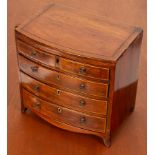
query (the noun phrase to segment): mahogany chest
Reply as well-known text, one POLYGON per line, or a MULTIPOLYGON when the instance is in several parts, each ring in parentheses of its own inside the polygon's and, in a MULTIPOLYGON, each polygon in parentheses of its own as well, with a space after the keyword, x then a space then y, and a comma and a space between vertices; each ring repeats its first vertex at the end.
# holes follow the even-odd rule
POLYGON ((101 137, 106 146, 110 146, 110 135, 120 124, 130 112, 134 111, 138 78, 138 68, 141 44, 143 32, 141 28, 123 25, 105 18, 101 16, 99 17, 88 12, 77 9, 56 4, 52 4, 42 10, 27 21, 15 28, 15 33, 20 79, 21 107, 22 112, 25 112, 27 108, 48 122, 60 128, 75 132, 95 135, 101 137))

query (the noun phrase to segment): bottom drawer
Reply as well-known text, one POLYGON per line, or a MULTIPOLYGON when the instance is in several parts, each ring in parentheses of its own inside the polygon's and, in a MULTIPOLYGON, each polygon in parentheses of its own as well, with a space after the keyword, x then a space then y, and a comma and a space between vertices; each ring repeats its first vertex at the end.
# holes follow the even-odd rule
POLYGON ((32 110, 33 112, 44 115, 50 119, 51 120, 60 122, 65 123, 72 126, 89 130, 97 132, 101 132, 103 133, 105 132, 106 124, 106 118, 103 118, 86 115, 82 113, 65 108, 49 102, 47 102, 33 95, 24 89, 22 91, 23 102, 24 106, 32 110))

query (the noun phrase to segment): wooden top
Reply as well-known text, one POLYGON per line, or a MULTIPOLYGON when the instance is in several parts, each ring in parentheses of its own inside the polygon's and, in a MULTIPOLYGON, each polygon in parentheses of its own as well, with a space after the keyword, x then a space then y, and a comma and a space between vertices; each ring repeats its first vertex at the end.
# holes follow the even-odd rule
POLYGON ((101 16, 102 17, 95 16, 88 12, 73 8, 64 6, 59 4, 52 4, 34 16, 29 20, 19 26, 16 30, 21 33, 33 39, 38 42, 43 43, 48 46, 57 48, 62 50, 67 53, 84 57, 115 61, 119 58, 128 47, 142 31, 141 29, 136 27, 126 26, 119 24, 113 22, 101 16))

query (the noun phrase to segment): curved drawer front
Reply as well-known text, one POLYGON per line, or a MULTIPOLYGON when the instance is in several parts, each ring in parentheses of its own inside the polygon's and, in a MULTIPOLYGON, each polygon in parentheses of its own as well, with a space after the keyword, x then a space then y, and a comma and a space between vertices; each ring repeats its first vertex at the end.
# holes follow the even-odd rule
POLYGON ((21 74, 22 86, 29 91, 40 97, 44 99, 55 103, 61 105, 65 107, 69 107, 71 109, 81 111, 89 114, 93 114, 93 115, 102 117, 106 115, 107 113, 107 101, 91 99, 89 98, 83 97, 79 95, 74 95, 74 94, 51 87, 36 80, 21 72, 21 74))
POLYGON ((23 101, 25 106, 38 114, 40 114, 45 115, 45 116, 50 118, 52 124, 52 121, 56 121, 68 124, 76 127, 94 131, 103 133, 105 132, 106 124, 106 118, 92 117, 94 116, 85 115, 81 113, 59 106, 56 105, 49 102, 47 102, 33 95, 27 91, 23 89, 23 101))
POLYGON ((33 60, 42 64, 49 67, 57 68, 63 71, 68 72, 79 75, 79 76, 97 78, 95 79, 109 80, 109 69, 107 68, 101 68, 93 66, 86 64, 80 63, 63 58, 50 54, 44 52, 36 49, 26 44, 21 41, 18 40, 17 42, 17 46, 18 52, 33 60))
POLYGON ((29 46, 26 44, 18 40, 17 43, 17 48, 18 52, 27 57, 46 66, 55 67, 56 59, 56 57, 54 55, 48 54, 44 52, 43 52, 31 47, 32 46, 29 46))
POLYGON ((32 76, 33 77, 38 79, 48 84, 59 86, 59 87, 64 89, 68 89, 74 92, 78 92, 82 94, 86 94, 91 96, 106 97, 107 97, 108 93, 108 84, 98 83, 92 82, 87 80, 83 80, 79 78, 73 77, 54 71, 50 70, 35 63, 19 55, 19 66, 22 71, 32 76))
POLYGON ((84 76, 93 77, 97 79, 109 80, 109 69, 107 68, 101 68, 92 66, 85 64, 80 63, 73 61, 62 58, 61 57, 60 64, 60 69, 61 69, 65 71, 77 74, 81 76, 84 76))

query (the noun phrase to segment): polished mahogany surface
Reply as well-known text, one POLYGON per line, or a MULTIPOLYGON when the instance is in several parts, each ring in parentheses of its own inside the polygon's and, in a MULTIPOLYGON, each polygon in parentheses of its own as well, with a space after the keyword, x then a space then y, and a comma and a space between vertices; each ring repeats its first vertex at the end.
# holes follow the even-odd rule
POLYGON ((55 55, 52 55, 41 51, 36 49, 31 46, 28 46, 28 45, 24 43, 19 40, 17 42, 17 49, 19 53, 30 59, 34 61, 36 61, 46 66, 51 67, 55 67, 56 62, 55 55))
MULTIPOLYGON (((101 118, 99 117, 94 120, 92 129, 98 136, 97 132, 104 133, 103 135, 100 134, 104 143, 107 147, 111 146, 111 133, 117 128, 130 112, 134 110, 135 101, 137 90, 137 85, 128 89, 128 87, 138 80, 138 74, 140 50, 143 35, 143 31, 141 28, 128 26, 116 25, 118 24, 101 18, 100 16, 96 22, 93 14, 88 17, 84 12, 80 14, 77 9, 72 8, 54 3, 50 5, 35 15, 28 21, 15 28, 15 33, 19 70, 27 74, 32 78, 36 79, 45 84, 57 89, 57 94, 63 99, 61 95, 61 90, 75 94, 85 96, 91 99, 98 99, 104 102, 107 101, 107 109, 105 118, 101 118), (75 21, 81 25, 83 29, 83 36, 87 38, 92 34, 99 39, 97 42, 102 42, 102 50, 100 47, 93 38, 89 38, 95 45, 89 44, 90 41, 86 42, 83 40, 78 41, 74 38, 78 36, 69 27, 73 27, 81 33, 81 29, 76 29, 74 23, 75 21), (34 45, 30 45, 25 36, 35 41, 37 45, 42 45, 52 50, 52 55, 48 57, 47 52, 42 48, 38 48, 38 54, 34 45), (117 49, 113 49, 115 52, 107 57, 106 46, 110 46, 106 42, 110 35, 110 42, 112 46, 117 45, 117 49), (70 57, 62 56, 62 54, 57 54, 57 50, 61 53, 68 53, 74 56, 82 59, 76 62, 70 57), (97 65, 90 66, 92 59, 101 62, 108 63, 99 68, 97 65), (88 75, 99 79, 105 77, 103 82, 93 81, 85 79, 88 75), (96 26, 102 27, 104 31, 100 31, 102 38, 98 35, 98 31, 93 31, 91 27, 96 28, 96 26), (49 20, 52 15, 53 10, 56 14, 53 24, 53 19, 49 20), (128 37, 124 39, 124 29, 128 30, 128 37), (121 37, 121 44, 117 42, 117 37, 121 37), (82 61, 83 58, 87 58, 88 62, 82 61), (100 120, 102 119, 107 121, 103 124, 100 120), (70 49, 74 51, 80 51, 80 53, 72 52, 70 49), (98 50, 102 51, 102 55, 97 52, 98 50), (121 91, 117 96, 117 90, 121 90, 121 91), (54 28, 52 28, 58 24, 62 24, 54 28), (78 74, 83 75, 82 79, 78 74), (85 48, 89 45, 90 49, 85 48), (133 32, 129 32, 131 28, 133 32), (50 68, 45 67, 50 65, 50 68), (120 89, 124 87, 127 89, 120 89), (57 37, 59 33, 60 37, 57 37), (100 55, 100 59, 97 57, 100 55), (46 63, 46 58, 47 60, 47 66, 46 63), (79 46, 81 50, 78 49, 79 46)), ((65 124, 69 123, 72 127, 75 122, 77 128, 82 128, 78 121, 78 115, 76 115, 76 109, 64 104, 66 109, 71 108, 71 112, 67 115, 62 115, 63 120, 58 121, 65 124), (65 123, 67 119, 69 122, 65 123)), ((33 101, 25 100, 29 97, 24 97, 23 87, 21 78, 20 84, 21 96, 21 111, 25 112, 28 108, 34 112, 33 106, 29 106, 35 104, 37 108, 41 109, 40 103, 33 103, 33 101)), ((53 115, 52 108, 45 108, 44 110, 40 110, 37 114, 51 118, 49 122, 53 124, 55 117, 51 117, 49 112, 53 115)), ((85 133, 89 130, 91 126, 88 121, 85 125, 85 133)), ((79 122, 87 122, 85 116, 81 117, 79 122)), ((85 105, 85 101, 79 98, 80 104, 85 105)), ((53 102, 53 106, 58 106, 57 102, 53 102)), ((35 89, 39 91, 39 86, 35 86, 35 89)), ((42 100, 43 106, 47 103, 42 100)), ((92 112, 96 111, 96 106, 92 111, 92 112)), ((31 99, 31 94, 27 94, 31 99)), ((60 106, 60 111, 64 111, 62 109, 60 106)), ((110 54, 110 49, 108 49, 110 54)))
MULTIPOLYGON (((77 9, 72 8, 54 3, 50 5, 35 15, 25 23, 15 28, 15 37, 16 41, 18 62, 20 73, 23 72, 32 78, 36 79, 45 84, 57 89, 57 95, 61 95, 61 90, 88 97, 91 99, 98 99, 104 102, 107 100, 107 106, 106 117, 104 118, 99 117, 94 120, 87 123, 85 115, 84 117, 76 115, 77 111, 73 108, 67 115, 63 115, 59 118, 61 123, 66 124, 74 125, 78 128, 82 128, 78 121, 79 119, 81 124, 86 123, 84 129, 85 134, 89 130, 93 130, 98 135, 97 131, 104 134, 99 134, 107 148, 111 146, 111 134, 126 117, 131 112, 134 110, 137 85, 131 89, 122 89, 121 95, 117 95, 116 90, 129 85, 138 80, 138 74, 140 50, 143 34, 143 30, 137 27, 133 27, 130 33, 131 26, 123 26, 113 22, 104 19, 104 23, 102 23, 102 17, 98 17, 98 23, 94 18, 93 14, 88 17, 84 12, 80 14, 77 9), (87 38, 92 33, 99 39, 98 41, 102 42, 103 54, 103 58, 100 54, 100 59, 98 58, 99 54, 97 51, 100 46, 94 38, 90 38, 94 43, 96 45, 90 45, 93 51, 89 53, 90 50, 86 48, 85 44, 89 44, 89 42, 78 42, 73 38, 77 37, 76 34, 69 29, 68 24, 77 29, 72 20, 74 18, 73 11, 76 17, 73 21, 82 22, 83 24, 82 28, 84 28, 83 36, 87 38), (105 40, 109 38, 112 38, 111 42, 112 46, 116 44, 118 46, 113 55, 106 58, 106 51, 105 47, 108 45, 105 40), (25 36, 35 41, 37 45, 42 45, 53 51, 52 55, 48 57, 47 52, 42 48, 38 48, 38 54, 35 50, 35 47, 28 42, 25 36), (81 60, 86 57, 89 65, 93 58, 96 61, 107 63, 107 66, 104 65, 100 68, 94 64, 91 68, 85 61, 81 60), (99 38, 97 30, 96 32, 89 28, 88 25, 93 28, 97 25, 104 28, 102 29, 106 31, 99 32, 105 37, 99 38), (101 82, 84 79, 89 75, 101 78, 109 76, 101 82), (78 62, 74 61, 72 57, 68 57, 57 54, 57 50, 61 53, 68 53, 72 56, 82 58, 78 62), (56 18, 54 19, 54 23, 49 20, 51 15, 51 10, 55 12, 56 10, 56 18), (126 38, 123 37, 124 33, 124 29, 128 29, 129 36, 126 38), (61 26, 55 27, 54 32, 51 29, 56 23, 61 23, 61 26), (62 24, 59 20, 59 16, 62 19, 71 19, 70 22, 65 20, 62 24), (61 28, 62 33, 58 34, 62 37, 55 37, 55 32, 58 33, 61 28), (117 41, 117 37, 121 37, 121 45, 117 41), (75 76, 71 74, 69 76, 68 72, 78 74, 75 76), (80 53, 73 52, 69 49, 76 51, 80 51, 80 53), (25 42, 23 47, 19 42, 25 42), (64 39, 65 46, 61 43, 64 39), (129 68, 125 68, 130 66, 130 62, 133 65, 129 68), (50 68, 46 68, 49 64, 51 64, 50 68), (83 78, 80 77, 79 74, 83 74, 83 78), (62 74, 60 71, 66 69, 62 74), (74 48, 75 43, 78 47, 74 48), (39 31, 38 36, 35 34, 39 31), (80 46, 83 50, 78 49, 80 46), (103 125, 102 118, 104 121, 104 127, 103 125), (83 67, 79 65, 83 63, 83 67), (46 34, 52 34, 52 36, 48 35, 46 34), (71 32, 66 34, 67 31, 71 32), (114 36, 117 34, 116 39, 114 36), (44 23, 44 28, 42 24, 42 23, 44 23), (66 42, 67 39, 70 42, 66 42), (84 55, 81 53, 87 53, 84 55), (35 57, 39 55, 39 58, 35 57), (46 64, 46 58, 48 63, 46 64)), ((28 108, 35 112, 33 106, 40 110, 37 114, 46 120, 43 116, 49 117, 48 121, 52 124, 56 118, 49 115, 53 114, 53 108, 40 108, 49 105, 44 101, 35 101, 38 103, 33 103, 32 96, 35 100, 34 96, 30 94, 30 99, 26 99, 29 97, 25 97, 26 92, 23 91, 22 78, 19 84, 20 85, 21 103, 21 111, 25 112, 28 108)), ((58 113, 63 111, 62 107, 58 107, 58 113)), ((53 106, 51 107, 58 106, 57 102, 52 102, 53 106)), ((39 90, 39 86, 35 86, 34 90, 39 90)), ((86 104, 83 99, 79 104, 86 104)), ((66 109, 71 108, 69 107, 64 104, 66 109)), ((93 108, 92 112, 95 112, 96 107, 93 108)), ((41 100, 37 96, 36 100, 41 100)), ((78 32, 81 32, 80 28, 78 32)), ((89 114, 88 117, 92 117, 89 114)))
POLYGON ((26 57, 32 60, 42 64, 43 65, 52 68, 58 69, 58 67, 63 71, 74 73, 76 74, 74 75, 79 75, 79 76, 95 78, 96 79, 109 80, 109 68, 103 68, 95 67, 91 65, 80 63, 66 59, 62 57, 59 57, 55 55, 49 54, 45 52, 39 50, 30 46, 19 40, 17 40, 17 47, 18 52, 25 56, 26 57))
POLYGON ((107 113, 107 101, 98 100, 94 99, 91 99, 87 97, 85 97, 68 92, 66 92, 62 90, 51 87, 36 80, 21 72, 21 77, 22 85, 23 87, 37 96, 44 99, 45 100, 53 102, 58 104, 59 105, 66 106, 72 109, 86 113, 88 113, 91 115, 101 116, 102 117, 106 115, 107 113), (59 91, 59 95, 58 93, 59 91))
POLYGON ((112 120, 112 129, 114 129, 122 122, 124 117, 127 116, 130 112, 134 110, 135 105, 137 88, 138 78, 138 68, 140 51, 139 46, 141 44, 141 40, 142 36, 141 34, 134 42, 136 44, 131 45, 128 50, 130 52, 125 53, 123 57, 122 56, 116 66, 115 82, 114 91, 114 102, 112 111, 113 111, 112 115, 114 116, 112 120))
POLYGON ((81 78, 78 78, 66 75, 59 72, 53 71, 39 65, 35 63, 30 61, 22 56, 19 55, 19 68, 24 72, 28 74, 37 79, 41 80, 41 81, 51 85, 55 85, 63 89, 67 89, 67 90, 75 92, 86 95, 86 97, 88 93, 88 96, 92 96, 95 98, 101 98, 105 97, 105 99, 108 95, 108 84, 104 83, 98 83, 90 81, 79 79, 81 78))
POLYGON ((119 50, 126 44, 131 44, 129 43, 124 43, 124 41, 129 41, 134 39, 137 32, 137 28, 129 26, 125 26, 112 21, 102 16, 97 16, 90 13, 92 12, 83 11, 79 12, 78 9, 74 9, 74 8, 59 4, 54 3, 43 10, 44 13, 40 12, 37 16, 26 22, 18 27, 18 31, 24 34, 51 46, 59 49, 63 49, 67 52, 77 55, 83 56, 90 57, 100 58, 108 60, 116 60, 122 54, 122 50, 119 50))
POLYGON ((86 129, 91 131, 100 132, 105 132, 106 122, 106 118, 101 118, 93 116, 82 114, 84 113, 77 112, 61 106, 57 105, 53 103, 47 102, 33 95, 27 91, 23 90, 22 91, 22 97, 24 105, 29 108, 34 112, 38 114, 39 115, 44 115, 50 119, 51 119, 51 122, 54 121, 63 123, 68 124, 74 127, 74 126, 80 128, 86 129))
MULTIPOLYGON (((11 121, 9 121, 9 154, 37 154, 43 151, 47 154, 83 154, 123 154, 145 154, 146 150, 145 141, 146 130, 145 123, 146 122, 145 115, 145 100, 145 64, 145 56, 144 49, 143 47, 142 57, 142 65, 140 71, 140 80, 138 85, 138 89, 137 104, 135 111, 125 122, 117 133, 117 138, 113 137, 113 147, 109 150, 105 149, 102 144, 103 143, 98 143, 97 139, 93 137, 84 135, 78 135, 64 131, 49 125, 36 117, 30 113, 31 117, 23 117, 19 111, 19 104, 10 104, 9 109, 9 117, 11 121), (56 147, 57 142, 61 145, 61 150, 56 147), (43 137, 49 137, 46 142, 40 140, 45 138, 43 137), (41 131, 40 139, 36 139, 37 135, 41 131), (27 141, 31 139, 32 136, 32 142, 27 143, 27 141), (30 149, 25 149, 25 144, 27 145, 30 149), (133 144, 133 138, 131 137, 136 137, 133 144), (51 142, 50 137, 55 140, 51 142), (22 126, 18 125, 20 121, 22 126), (66 147, 71 145, 74 147, 66 147), (37 148, 38 145, 42 147, 37 148), (61 138, 64 137, 65 141, 61 138), (71 143, 68 142, 72 139, 71 143), (26 132, 22 132, 25 130, 26 128, 26 132), (34 121, 31 119, 33 117, 34 121), (29 147, 29 146, 33 146, 35 147, 29 147), (16 132, 18 129, 18 133, 16 132)), ((116 6, 119 4, 112 1, 107 2, 109 3, 103 3, 106 5, 102 5, 99 1, 95 3, 91 1, 87 6, 85 2, 71 2, 72 5, 83 8, 87 7, 91 10, 99 14, 101 13, 112 16, 117 19, 125 21, 134 25, 142 25, 145 29, 145 24, 144 24, 145 15, 143 10, 145 10, 145 3, 142 1, 134 1, 130 0, 130 5, 126 5, 127 3, 123 1, 119 3, 120 11, 120 15, 116 8, 111 6, 116 6), (144 18, 137 18, 135 14, 143 15, 144 18), (132 9, 132 14, 127 13, 127 9, 129 13, 132 9), (108 10, 108 5, 110 6, 108 10), (121 13, 124 12, 124 14, 121 13)), ((16 9, 17 15, 16 13, 15 17, 13 11, 10 15, 11 18, 14 19, 9 26, 11 31, 11 25, 14 25, 13 22, 20 23, 29 16, 31 16, 32 12, 36 12, 43 5, 48 4, 46 2, 42 2, 36 1, 40 3, 32 2, 34 7, 30 7, 27 3, 23 1, 19 1, 20 5, 24 7, 16 9), (26 5, 28 10, 29 11, 25 12, 26 5), (20 13, 23 12, 23 14, 20 13)), ((9 103, 19 103, 19 97, 18 91, 11 93, 15 85, 12 83, 9 90, 10 98, 9 103)), ((10 57, 12 61, 10 69, 13 66, 15 58, 13 53, 14 47, 10 43, 10 57)), ((17 85, 16 80, 17 82, 16 70, 10 70, 8 74, 12 75, 11 78, 17 85)), ((16 3, 11 3, 10 8, 16 7, 16 3)), ((145 38, 143 46, 144 48, 146 44, 146 39, 145 38)), ((9 41, 14 40, 10 38, 9 41)), ((12 36, 13 33, 10 31, 12 36)))

